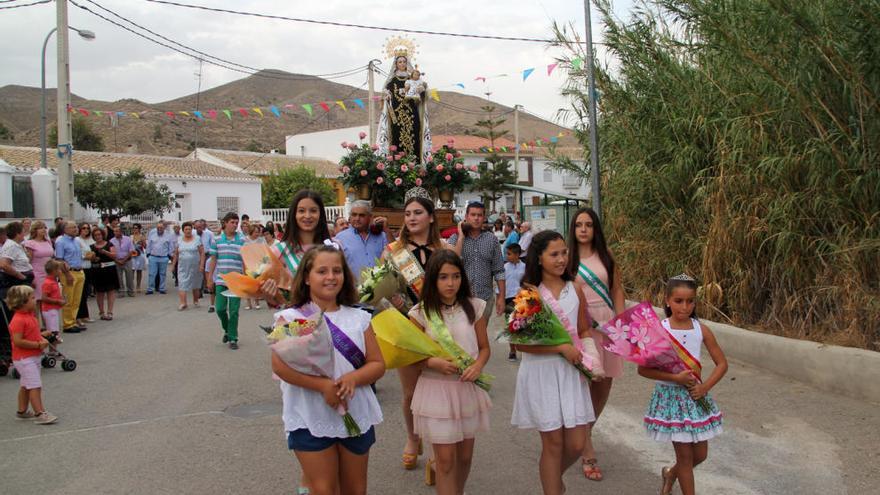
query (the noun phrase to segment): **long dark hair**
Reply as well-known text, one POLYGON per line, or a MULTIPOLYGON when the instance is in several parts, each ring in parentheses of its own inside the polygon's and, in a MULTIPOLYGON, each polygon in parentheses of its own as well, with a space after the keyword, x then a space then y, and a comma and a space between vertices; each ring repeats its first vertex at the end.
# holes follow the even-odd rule
MULTIPOLYGON (((693 290, 695 295, 696 295, 698 287, 697 282, 692 280, 685 280, 672 278, 667 281, 664 299, 664 312, 667 317, 671 317, 672 313, 671 308, 666 304, 665 300, 669 298, 673 290, 680 287, 685 287, 693 290)), ((697 318, 696 304, 689 318, 697 318)))
POLYGON ((337 295, 336 302, 342 306, 351 306, 357 302, 357 291, 355 286, 354 277, 347 263, 343 252, 333 246, 321 245, 306 252, 301 261, 293 280, 290 295, 293 306, 301 306, 311 301, 310 289, 306 282, 313 267, 315 258, 321 253, 330 253, 338 255, 342 263, 344 279, 341 290, 337 295))
POLYGON ((324 204, 320 194, 311 190, 306 189, 298 192, 294 197, 289 208, 286 222, 286 226, 283 231, 282 241, 288 244, 292 251, 302 247, 300 236, 300 229, 296 222, 296 210, 300 201, 307 198, 313 200, 318 205, 319 213, 319 218, 315 230, 313 242, 319 244, 326 240, 331 238, 327 224, 326 214, 324 204))
MULTIPOLYGON (((419 203, 434 220, 429 227, 428 240, 427 245, 435 248, 441 246, 441 240, 438 223, 435 213, 435 208, 433 202, 425 198, 419 197, 412 197, 404 204, 404 209, 413 202, 419 203)), ((401 246, 406 247, 410 240, 410 235, 404 220, 404 224, 401 228, 398 240, 401 246)))
POLYGON ((591 207, 585 207, 577 210, 574 214, 569 225, 568 244, 570 258, 568 267, 568 271, 574 276, 578 271, 580 261, 579 256, 578 242, 575 231, 575 227, 577 219, 580 215, 585 213, 589 215, 593 223, 593 229, 592 248, 598 255, 608 274, 608 286, 609 292, 613 286, 614 280, 615 262, 608 249, 600 220, 596 212, 591 207))
POLYGON ((432 254, 425 268, 426 274, 422 294, 421 305, 426 317, 431 313, 442 315, 441 310, 442 301, 437 286, 440 271, 444 265, 449 264, 458 268, 461 275, 461 284, 456 295, 456 302, 461 305, 467 316, 469 323, 473 324, 476 320, 475 310, 470 300, 471 296, 471 288, 461 258, 452 250, 438 250, 432 254))
MULTIPOLYGON (((549 230, 545 230, 535 234, 528 248, 525 263, 525 269, 522 282, 537 286, 542 282, 542 268, 539 262, 541 256, 551 242, 555 240, 565 240, 560 232, 549 230)), ((573 274, 567 270, 562 273, 562 280, 569 281, 573 280, 573 274)))

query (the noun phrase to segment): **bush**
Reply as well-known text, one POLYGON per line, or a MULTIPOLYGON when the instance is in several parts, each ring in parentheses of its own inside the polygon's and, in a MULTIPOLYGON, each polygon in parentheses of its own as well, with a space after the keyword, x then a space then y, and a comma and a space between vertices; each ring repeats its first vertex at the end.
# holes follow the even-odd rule
POLYGON ((330 182, 317 176, 313 170, 302 166, 294 168, 282 170, 269 176, 264 182, 262 188, 262 198, 263 208, 289 208, 293 198, 300 190, 308 189, 318 192, 321 196, 326 206, 336 205, 336 192, 330 182))

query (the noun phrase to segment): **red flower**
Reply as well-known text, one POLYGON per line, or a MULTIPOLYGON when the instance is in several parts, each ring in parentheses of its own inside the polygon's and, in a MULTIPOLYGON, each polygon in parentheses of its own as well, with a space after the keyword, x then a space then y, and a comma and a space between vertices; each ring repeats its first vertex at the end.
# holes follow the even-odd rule
POLYGON ((368 135, 363 131, 359 133, 359 138, 362 139, 363 139, 368 135))
POLYGON ((384 182, 384 178, 383 177, 379 177, 376 179, 376 183, 378 184, 382 184, 384 182))

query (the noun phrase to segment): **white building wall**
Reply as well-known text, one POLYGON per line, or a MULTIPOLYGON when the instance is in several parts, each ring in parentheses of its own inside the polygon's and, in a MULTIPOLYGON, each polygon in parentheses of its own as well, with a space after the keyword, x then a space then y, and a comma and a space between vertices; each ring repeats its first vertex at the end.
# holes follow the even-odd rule
MULTIPOLYGON (((369 133, 368 126, 361 126, 288 136, 286 138, 286 154, 290 156, 320 158, 337 163, 347 151, 341 147, 341 142, 360 143, 358 136, 360 132, 369 133)), ((366 137, 364 142, 369 141, 366 137)))

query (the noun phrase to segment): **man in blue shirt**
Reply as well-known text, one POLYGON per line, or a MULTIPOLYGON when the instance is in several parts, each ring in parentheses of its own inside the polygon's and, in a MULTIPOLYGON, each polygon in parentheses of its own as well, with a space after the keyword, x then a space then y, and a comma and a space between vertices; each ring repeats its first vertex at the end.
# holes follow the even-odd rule
POLYGON ((161 295, 166 293, 165 283, 168 264, 174 250, 175 241, 171 233, 166 231, 166 226, 164 221, 160 221, 154 230, 149 233, 147 241, 146 255, 148 260, 148 287, 146 294, 152 294, 156 288, 161 295), (156 287, 156 279, 157 273, 159 278, 158 287, 156 287))
POLYGON ((350 217, 350 228, 344 230, 337 235, 335 239, 342 246, 348 266, 358 281, 362 270, 367 267, 374 267, 383 250, 388 243, 388 234, 381 229, 387 229, 387 219, 383 217, 372 218, 371 205, 366 201, 359 200, 352 203, 350 217))
POLYGON ((82 252, 76 237, 78 232, 77 223, 68 221, 58 228, 63 228, 63 235, 59 236, 55 242, 55 258, 64 262, 62 266, 62 292, 65 303, 62 309, 63 331, 67 333, 78 333, 88 328, 77 325, 76 318, 82 298, 85 278, 82 269, 82 252))

